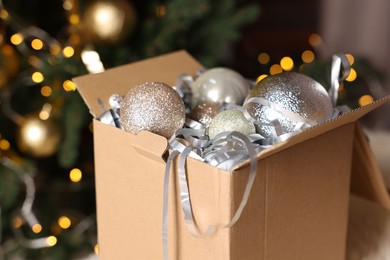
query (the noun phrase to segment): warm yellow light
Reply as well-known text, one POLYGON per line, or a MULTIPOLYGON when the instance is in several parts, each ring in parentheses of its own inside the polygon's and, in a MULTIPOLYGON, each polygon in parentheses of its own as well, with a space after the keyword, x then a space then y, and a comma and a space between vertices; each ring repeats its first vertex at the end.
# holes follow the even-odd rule
POLYGON ((48 86, 43 86, 41 89, 41 95, 45 97, 49 97, 52 93, 52 88, 48 86))
POLYGON ((67 46, 63 49, 63 53, 64 57, 69 58, 73 56, 74 55, 74 51, 73 47, 69 46, 67 46))
POLYGON ((69 22, 74 25, 78 24, 80 20, 79 16, 75 14, 72 14, 69 18, 69 22))
POLYGON ((283 57, 280 62, 280 66, 281 66, 283 70, 287 71, 291 71, 294 67, 294 63, 292 59, 290 57, 286 56, 287 57, 283 57))
POLYGON ((54 44, 50 46, 50 53, 53 55, 58 55, 61 51, 61 46, 58 44, 54 44))
POLYGON ((63 8, 68 11, 70 11, 73 7, 73 2, 70 0, 65 0, 63 3, 63 8))
POLYGON ((48 246, 52 246, 56 245, 57 241, 57 238, 54 236, 49 236, 46 240, 48 246))
POLYGON ((355 60, 353 56, 354 55, 348 54, 344 55, 346 56, 351 66, 353 65, 355 60))
POLYGON ((39 72, 34 72, 32 75, 32 79, 34 82, 39 83, 43 82, 44 78, 43 74, 39 72))
POLYGON ((321 44, 322 40, 320 35, 315 33, 313 35, 312 33, 309 37, 308 41, 310 45, 315 46, 319 46, 321 44))
POLYGON ((346 79, 346 81, 351 82, 355 80, 356 80, 357 76, 357 73, 355 69, 351 68, 350 71, 350 73, 346 79))
POLYGON ((256 83, 267 77, 269 75, 263 74, 261 75, 256 79, 256 83))
POLYGON ((94 252, 97 256, 99 253, 99 247, 97 243, 94 247, 94 252))
POLYGON ((75 182, 79 182, 82 178, 82 171, 80 169, 76 168, 75 168, 71 170, 69 174, 69 177, 71 181, 77 183, 75 182))
POLYGON ((41 232, 42 230, 42 226, 39 224, 34 224, 32 227, 32 231, 37 234, 41 232))
POLYGON ((10 144, 9 141, 8 141, 4 139, 0 139, 0 149, 6 151, 4 150, 8 150, 10 148, 10 144))
POLYGON ((24 39, 23 35, 19 33, 15 33, 17 34, 13 34, 10 39, 11 43, 15 45, 18 45, 22 43, 24 39))
POLYGON ((46 120, 50 117, 50 113, 47 111, 40 111, 39 116, 40 119, 42 120, 46 120))
POLYGON ((156 9, 156 16, 158 17, 162 17, 166 15, 166 7, 163 5, 159 5, 161 6, 157 6, 156 9))
POLYGON ((374 100, 372 96, 370 95, 365 95, 359 98, 359 104, 360 106, 364 106, 369 104, 373 102, 374 100))
POLYGON ((65 91, 74 91, 76 90, 76 86, 74 82, 70 80, 66 80, 65 82, 64 80, 63 87, 65 91))
POLYGON ((58 225, 63 229, 68 229, 71 225, 71 221, 68 217, 64 216, 61 216, 58 220, 58 225))
POLYGON ((313 51, 309 50, 305 50, 302 54, 301 57, 303 62, 308 63, 312 62, 314 60, 315 56, 313 51))
POLYGON ((1 9, 0 14, 0 18, 4 20, 7 20, 9 16, 9 14, 5 9, 1 9))
POLYGON ((270 59, 270 58, 269 54, 265 53, 261 53, 258 55, 258 59, 259 63, 264 65, 269 63, 270 59))
POLYGON ((283 71, 281 66, 277 64, 275 64, 271 66, 270 70, 270 74, 273 75, 280 73, 283 71))
POLYGON ((32 39, 31 46, 32 48, 36 50, 41 50, 43 47, 43 42, 39 39, 34 39, 33 41, 32 39))
POLYGON ((22 218, 20 217, 15 217, 13 220, 13 226, 16 228, 20 228, 23 224, 24 222, 22 218))

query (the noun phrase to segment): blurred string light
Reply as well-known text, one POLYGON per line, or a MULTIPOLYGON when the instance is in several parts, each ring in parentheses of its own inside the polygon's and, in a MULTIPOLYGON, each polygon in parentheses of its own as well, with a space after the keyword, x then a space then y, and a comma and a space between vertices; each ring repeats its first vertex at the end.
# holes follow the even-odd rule
POLYGON ((322 43, 322 39, 320 35, 316 33, 312 34, 311 34, 308 39, 309 44, 314 47, 317 47, 322 43))
POLYGON ((63 50, 62 52, 64 57, 67 58, 69 58, 73 56, 75 52, 74 48, 71 46, 66 46, 63 50))
POLYGON ((45 86, 47 85, 43 86, 42 85, 41 91, 41 95, 45 97, 49 97, 52 93, 52 88, 49 86, 45 86))
POLYGON ((44 78, 43 74, 41 72, 37 71, 33 73, 31 77, 33 81, 33 82, 38 83, 39 83, 43 82, 44 78))
POLYGON ((309 50, 306 50, 302 53, 301 58, 304 63, 310 63, 315 60, 315 55, 313 51, 309 50))
POLYGON ((63 82, 63 89, 66 91, 75 91, 76 89, 76 85, 73 81, 69 80, 67 80, 63 82))
POLYGON ((292 59, 293 58, 288 57, 288 56, 284 57, 280 60, 280 67, 285 71, 291 71, 294 67, 294 63, 292 59))
POLYGON ((275 64, 271 66, 269 71, 271 75, 273 75, 278 74, 283 72, 283 71, 282 67, 278 64, 275 64))
POLYGON ((374 100, 374 98, 370 95, 364 95, 360 97, 358 103, 359 101, 359 105, 361 106, 365 106, 373 102, 374 100))
POLYGON ((155 11, 156 17, 162 17, 166 15, 167 9, 166 11, 166 6, 162 5, 160 5, 156 7, 155 11))
POLYGON ((62 229, 66 229, 70 228, 70 227, 72 223, 69 217, 65 216, 61 216, 58 220, 58 224, 62 229))
POLYGON ((270 58, 269 54, 268 54, 264 52, 260 53, 258 56, 258 60, 260 64, 265 65, 269 63, 270 62, 270 58))
POLYGON ((355 60, 353 55, 351 54, 347 54, 344 56, 346 56, 351 66, 353 65, 355 60))
POLYGON ((31 47, 36 50, 40 50, 42 49, 44 45, 43 42, 39 39, 36 38, 32 40, 31 43, 31 47))
POLYGON ((351 82, 355 81, 357 77, 357 73, 355 69, 353 68, 351 68, 350 71, 350 73, 346 79, 346 81, 351 82))
POLYGON ((268 76, 267 74, 261 74, 263 75, 258 76, 256 80, 256 83, 260 81, 268 76))
POLYGON ((69 176, 70 180, 75 183, 80 182, 82 178, 82 171, 80 169, 76 168, 75 168, 70 171, 69 176))

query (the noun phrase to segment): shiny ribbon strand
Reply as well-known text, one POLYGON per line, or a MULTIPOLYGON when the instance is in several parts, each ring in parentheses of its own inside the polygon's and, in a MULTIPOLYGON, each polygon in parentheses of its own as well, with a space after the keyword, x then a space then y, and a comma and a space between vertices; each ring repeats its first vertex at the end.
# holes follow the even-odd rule
POLYGON ((328 93, 331 99, 334 108, 335 107, 336 107, 338 96, 339 87, 341 82, 345 80, 349 75, 351 70, 351 67, 349 61, 345 55, 343 54, 332 55, 331 76, 331 85, 329 90, 328 93))
MULTIPOLYGON (((224 139, 226 143, 225 148, 229 150, 233 148, 238 149, 246 149, 246 153, 249 157, 250 163, 250 169, 248 179, 241 202, 238 208, 229 223, 225 225, 218 225, 214 224, 207 227, 206 231, 200 232, 196 224, 193 214, 186 173, 186 163, 187 159, 193 151, 190 146, 185 147, 183 151, 173 150, 167 161, 165 172, 164 183, 163 210, 162 232, 163 252, 163 256, 165 260, 168 260, 168 203, 169 181, 169 177, 172 161, 181 153, 178 165, 177 174, 178 174, 181 204, 187 229, 195 237, 201 238, 209 236, 216 232, 217 229, 224 228, 228 228, 234 225, 240 217, 247 203, 255 178, 257 171, 257 162, 256 155, 258 152, 249 138, 241 133, 235 132, 229 132, 224 139)), ((237 157, 233 156, 234 159, 230 166, 233 166, 237 164, 237 157)), ((225 153, 223 147, 220 153, 225 153)), ((258 140, 258 138, 252 137, 253 140, 258 140)))

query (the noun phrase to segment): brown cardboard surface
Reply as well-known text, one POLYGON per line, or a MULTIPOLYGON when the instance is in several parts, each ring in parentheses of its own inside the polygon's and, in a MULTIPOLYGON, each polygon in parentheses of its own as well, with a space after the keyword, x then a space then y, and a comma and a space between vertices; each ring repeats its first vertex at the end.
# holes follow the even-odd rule
MULTIPOLYGON (((201 239, 193 237, 186 229, 180 203, 175 167, 172 167, 169 194, 169 259, 219 259, 223 260, 252 259, 344 259, 346 228, 353 141, 360 136, 354 133, 356 120, 390 99, 386 98, 307 130, 258 154, 259 165, 254 185, 247 205, 240 219, 232 228, 221 230, 209 237, 201 239)), ((162 158, 168 144, 165 138, 148 132, 132 135, 94 119, 94 134, 98 228, 100 259, 162 259, 161 229, 163 182, 165 163, 162 158)), ((130 87, 148 80, 161 81, 174 86, 177 75, 184 73, 193 74, 202 66, 183 50, 173 53, 108 70, 103 73, 74 78, 77 87, 93 115, 100 115, 97 97, 106 102, 112 93, 125 94, 130 87)), ((197 224, 204 230, 208 224, 227 224, 240 203, 248 175, 248 162, 244 162, 231 172, 222 171, 205 163, 188 158, 187 173, 193 211, 197 224)), ((371 166, 360 172, 358 182, 371 180, 370 185, 361 185, 362 189, 380 190, 380 179, 372 175, 371 166)), ((383 202, 385 196, 382 191, 373 196, 383 202)), ((365 158, 367 148, 363 142, 361 156, 365 158)), ((361 165, 366 165, 368 161, 361 160, 361 165)))
POLYGON ((390 209, 390 198, 384 182, 383 177, 377 164, 373 153, 370 147, 366 136, 361 127, 357 125, 356 128, 353 149, 352 175, 351 180, 351 191, 355 194, 378 203, 387 209, 390 209))
MULTIPOLYGON (((169 245, 170 259, 224 259, 344 259, 350 165, 351 153, 353 123, 341 127, 260 160, 256 180, 248 204, 238 223, 230 229, 220 230, 209 238, 201 239, 191 236, 185 227, 183 214, 179 203, 180 197, 177 188, 176 172, 172 169, 169 194, 169 245)), ((161 227, 164 163, 152 160, 139 153, 130 143, 134 136, 94 120, 95 141, 98 231, 100 250, 100 259, 162 259, 161 227)), ((241 199, 249 172, 245 167, 234 173, 222 171, 194 159, 188 159, 188 179, 195 218, 202 230, 210 223, 226 224, 232 216, 241 199)))

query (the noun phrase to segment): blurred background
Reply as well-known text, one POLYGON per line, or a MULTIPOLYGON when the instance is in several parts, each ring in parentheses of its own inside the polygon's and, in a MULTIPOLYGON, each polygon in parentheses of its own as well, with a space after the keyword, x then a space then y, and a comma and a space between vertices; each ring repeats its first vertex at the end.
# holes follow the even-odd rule
MULTIPOLYGON (((311 76, 328 88, 332 55, 341 52, 346 54, 352 67, 352 73, 341 86, 339 93, 339 103, 355 108, 366 105, 390 92, 390 18, 388 14, 390 2, 383 0, 327 0, 301 0, 297 1, 277 0, 246 1, 242 0, 151 0, 147 1, 135 0, 0 0, 0 254, 0 259, 73 259, 94 258, 98 253, 96 230, 92 118, 72 82, 73 77, 90 73, 98 73, 110 68, 184 48, 207 68, 222 66, 233 68, 247 78, 255 80, 284 71, 298 71, 311 76)), ((390 107, 386 105, 360 120, 366 129, 386 181, 390 185, 389 155, 390 107)))

